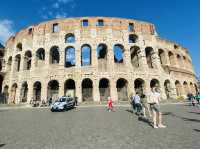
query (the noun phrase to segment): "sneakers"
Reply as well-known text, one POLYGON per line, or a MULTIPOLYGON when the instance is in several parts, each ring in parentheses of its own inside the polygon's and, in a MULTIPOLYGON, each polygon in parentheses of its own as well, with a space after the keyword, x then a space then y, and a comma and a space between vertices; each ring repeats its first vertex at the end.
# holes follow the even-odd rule
POLYGON ((157 129, 158 128, 157 125, 154 125, 153 128, 157 129))
POLYGON ((168 127, 162 124, 157 126, 160 128, 165 128, 168 127))

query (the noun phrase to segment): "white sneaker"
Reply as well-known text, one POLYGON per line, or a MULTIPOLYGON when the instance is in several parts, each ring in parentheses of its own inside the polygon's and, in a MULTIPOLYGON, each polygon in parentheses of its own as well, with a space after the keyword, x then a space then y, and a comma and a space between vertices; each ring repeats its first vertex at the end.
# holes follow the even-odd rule
POLYGON ((162 124, 163 125, 158 125, 159 128, 166 128, 168 126, 166 126, 162 124))
POLYGON ((156 125, 154 125, 153 128, 157 129, 159 127, 156 125))

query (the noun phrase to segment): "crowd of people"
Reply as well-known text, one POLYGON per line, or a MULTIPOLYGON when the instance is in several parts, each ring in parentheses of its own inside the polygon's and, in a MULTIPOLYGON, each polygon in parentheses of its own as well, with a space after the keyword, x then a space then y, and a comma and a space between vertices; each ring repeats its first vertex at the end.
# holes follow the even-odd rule
POLYGON ((197 93, 193 95, 194 94, 190 93, 187 95, 189 102, 191 102, 192 106, 196 107, 196 106, 200 107, 200 92, 197 92, 197 93))

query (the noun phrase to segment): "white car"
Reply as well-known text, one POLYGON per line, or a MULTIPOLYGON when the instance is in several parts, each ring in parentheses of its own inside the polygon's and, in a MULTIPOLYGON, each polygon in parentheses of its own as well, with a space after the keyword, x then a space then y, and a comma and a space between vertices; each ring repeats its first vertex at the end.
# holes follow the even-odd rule
POLYGON ((71 108, 74 108, 75 106, 75 99, 71 97, 62 97, 60 98, 51 105, 51 110, 52 112, 57 111, 63 111, 67 110, 71 108))

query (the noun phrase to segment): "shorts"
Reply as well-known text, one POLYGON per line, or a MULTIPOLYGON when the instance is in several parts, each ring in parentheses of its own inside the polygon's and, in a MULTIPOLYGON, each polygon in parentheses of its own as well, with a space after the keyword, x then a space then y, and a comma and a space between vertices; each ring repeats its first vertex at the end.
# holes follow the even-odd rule
POLYGON ((160 107, 159 105, 155 103, 151 103, 150 106, 150 110, 153 111, 157 112, 161 112, 160 107))

